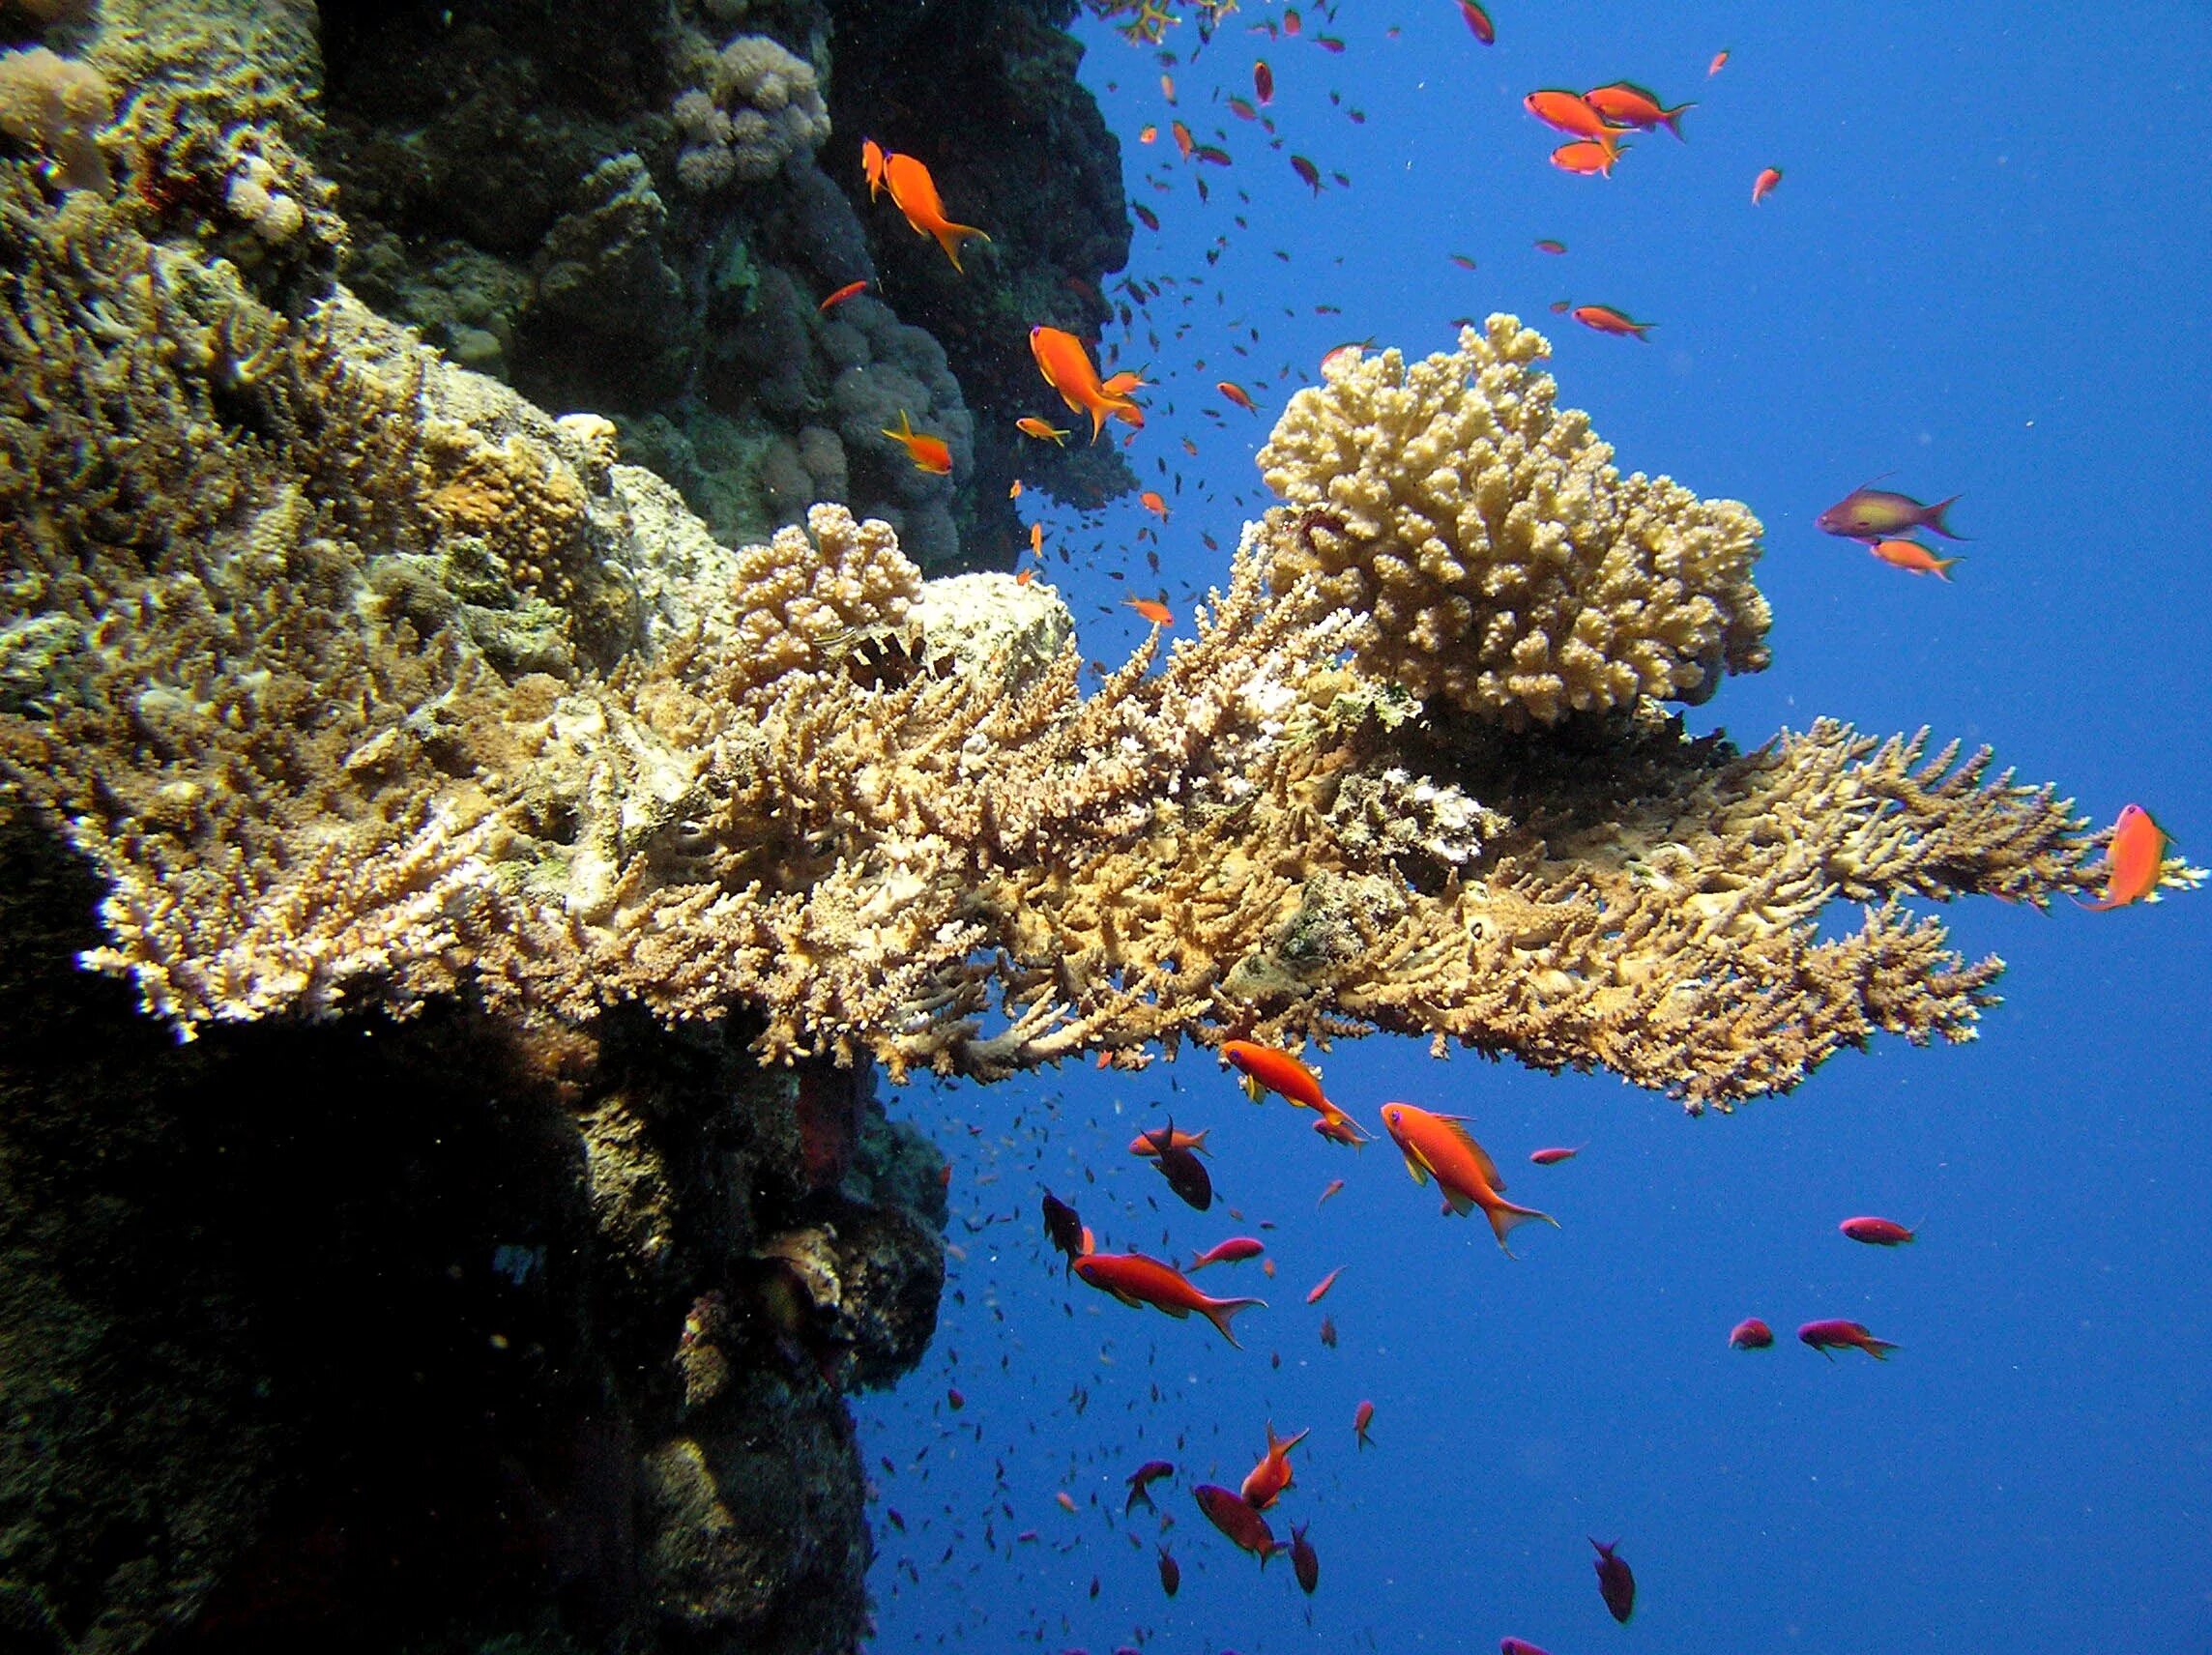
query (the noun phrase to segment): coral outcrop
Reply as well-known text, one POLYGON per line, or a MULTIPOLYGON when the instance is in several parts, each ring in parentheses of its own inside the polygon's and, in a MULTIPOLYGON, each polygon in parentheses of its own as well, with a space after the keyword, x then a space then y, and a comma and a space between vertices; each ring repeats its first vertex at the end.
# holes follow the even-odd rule
POLYGON ((1373 617, 1356 660, 1363 673, 1517 729, 1633 707, 1640 698, 1699 703, 1710 698, 1724 670, 1756 671, 1765 666, 1769 609, 1751 581, 1762 531, 1739 502, 1701 500, 1665 478, 1620 477, 1581 411, 1557 409, 1555 381, 1532 365, 1549 352, 1544 338, 1510 316, 1493 316, 1485 333, 1463 330, 1458 350, 1408 366, 1399 351, 1339 357, 1322 386, 1297 392, 1258 459, 1268 485, 1295 506, 1326 508, 1306 517, 1311 552, 1277 559, 1270 577, 1282 590, 1311 576, 1335 602, 1373 617))

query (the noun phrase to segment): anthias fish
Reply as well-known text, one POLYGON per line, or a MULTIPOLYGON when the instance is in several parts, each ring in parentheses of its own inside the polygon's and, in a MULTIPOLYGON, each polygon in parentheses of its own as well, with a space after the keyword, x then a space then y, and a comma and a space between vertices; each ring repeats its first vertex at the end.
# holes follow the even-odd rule
POLYGON ((1772 1348, 1774 1336, 1768 1324, 1759 1318, 1749 1318, 1736 1324, 1731 1331, 1729 1343, 1733 1350, 1762 1350, 1772 1348))
POLYGON ((1172 1121, 1151 1136, 1154 1152, 1151 1159, 1176 1195, 1196 1210, 1203 1212, 1210 1209, 1213 1194, 1209 1174, 1191 1148, 1176 1147, 1172 1121))
POLYGON ((1266 1304, 1257 1297, 1214 1298, 1205 1294, 1171 1265, 1140 1254, 1110 1255, 1091 1252, 1073 1260, 1073 1271, 1087 1283, 1136 1308, 1149 1305, 1181 1321, 1195 1311, 1207 1318, 1232 1346, 1238 1345, 1230 1325, 1234 1316, 1242 1309, 1266 1304))
MULTIPOLYGON (((1170 1122, 1170 1147, 1208 1153, 1206 1141, 1210 1128, 1195 1133, 1188 1133, 1174 1128, 1170 1122)), ((1128 1151, 1132 1156, 1149 1157, 1158 1154, 1153 1133, 1145 1132, 1138 1135, 1129 1145, 1128 1151)))
POLYGON ((1263 1569, 1266 1561, 1279 1548, 1266 1520, 1235 1492, 1216 1485, 1200 1485, 1193 1491, 1196 1501, 1209 1522, 1237 1546, 1257 1555, 1263 1569))
POLYGON ((1375 1405, 1370 1400, 1362 1400, 1355 1408, 1353 1423, 1357 1449, 1364 1449, 1373 1445, 1368 1433, 1375 1411, 1375 1405))
POLYGON ((884 157, 883 181, 895 204, 917 233, 934 237, 958 273, 962 270, 960 249, 966 239, 991 240, 981 228, 951 221, 946 216, 934 180, 925 164, 912 157, 891 152, 884 157))
POLYGON ((1871 543, 1868 548, 1872 556, 1891 566, 1916 574, 1934 574, 1940 580, 1949 581, 1949 569, 1964 559, 1960 556, 1940 557, 1931 547, 1911 538, 1885 538, 1871 543))
POLYGON ((1244 1262, 1265 1252, 1265 1244, 1256 1238, 1235 1235, 1195 1256, 1189 1269, 1190 1274, 1212 1263, 1244 1262))
POLYGON ((1816 516, 1816 526, 1831 536, 1873 541, 1902 537, 1923 527, 1953 540, 1965 538, 1950 530, 1943 515, 1960 496, 1955 495, 1929 506, 1902 493, 1861 486, 1816 516))
POLYGON ((1913 1230, 1887 1218, 1873 1216, 1858 1216, 1845 1219, 1839 1226, 1840 1233, 1852 1240, 1871 1245, 1890 1247, 1912 1243, 1917 1237, 1913 1230))
POLYGON ((1463 1216, 1479 1205, 1485 1211, 1499 1246, 1510 1254, 1506 1238, 1512 1230, 1528 1221, 1540 1221, 1558 1227, 1551 1215, 1505 1201, 1501 1193, 1505 1186, 1493 1159, 1466 1130, 1460 1119, 1396 1102, 1384 1106, 1382 1115, 1386 1129, 1400 1147, 1410 1174, 1417 1184, 1434 1177, 1443 1195, 1446 1211, 1463 1216))
POLYGON ((1647 131, 1662 124, 1680 140, 1679 117, 1696 104, 1686 102, 1671 109, 1665 108, 1660 99, 1647 88, 1623 80, 1589 90, 1583 95, 1584 102, 1613 125, 1647 131))
POLYGON ((1130 1492, 1125 1502, 1124 1515, 1128 1515, 1140 1500, 1151 1509, 1157 1509, 1149 1493, 1149 1488, 1151 1483, 1173 1474, 1174 1467, 1171 1462, 1154 1460, 1142 1464, 1125 1481, 1130 1492))
POLYGON ((1783 179, 1782 169, 1770 166, 1761 170, 1755 179, 1751 198, 1754 205, 1760 204, 1783 179))
POLYGON ((1601 1543, 1590 1537, 1589 1542, 1599 1553, 1593 1564, 1605 1605, 1617 1623, 1626 1624, 1633 1613, 1636 1590, 1635 1581, 1629 1565, 1615 1554, 1618 1540, 1611 1544, 1601 1543))
POLYGON ((1072 412, 1089 413, 1093 421, 1093 442, 1109 415, 1136 427, 1143 424, 1142 412, 1129 396, 1107 392, 1085 346, 1073 334, 1041 324, 1031 329, 1030 340, 1033 358, 1045 382, 1061 395, 1072 412))
POLYGON ((953 469, 951 452, 947 444, 942 438, 913 431, 906 410, 900 412, 900 426, 896 429, 885 428, 882 434, 898 442, 905 448, 916 469, 937 476, 948 476, 953 469))
POLYGON ((1277 1438, 1270 1420, 1266 1427, 1267 1447, 1260 1460, 1243 1480, 1239 1492, 1240 1497, 1256 1511, 1266 1511, 1293 1482, 1293 1471, 1288 1458, 1290 1451, 1309 1434, 1310 1427, 1287 1438, 1277 1438))
POLYGON ((1307 1525, 1293 1524, 1290 1548, 1295 1575, 1301 1589, 1310 1596, 1318 1587, 1320 1566, 1317 1553, 1307 1538, 1307 1525))
POLYGON ((1091 1237, 1073 1207, 1062 1202, 1047 1191, 1042 1196, 1043 1220, 1048 1236, 1053 1246, 1063 1253, 1070 1264, 1090 1249, 1091 1237))
POLYGON ((1262 1089, 1275 1092, 1295 1106, 1320 1110, 1327 1103, 1317 1076, 1297 1059, 1275 1048, 1240 1040, 1229 1040, 1220 1047, 1220 1055, 1246 1078, 1246 1090, 1257 1102, 1262 1089))
POLYGON ((1886 1360, 1886 1353, 1899 1348, 1895 1343, 1875 1338, 1862 1323, 1840 1319, 1812 1321, 1800 1326, 1798 1336, 1803 1343, 1833 1359, 1832 1351, 1841 1349, 1858 1349, 1878 1360, 1886 1360))
POLYGON ((2082 905, 2093 911, 2105 911, 2157 899, 2156 894, 2170 840, 2143 807, 2131 803, 2123 807, 2115 823, 2108 852, 2106 887, 2100 898, 2082 905))

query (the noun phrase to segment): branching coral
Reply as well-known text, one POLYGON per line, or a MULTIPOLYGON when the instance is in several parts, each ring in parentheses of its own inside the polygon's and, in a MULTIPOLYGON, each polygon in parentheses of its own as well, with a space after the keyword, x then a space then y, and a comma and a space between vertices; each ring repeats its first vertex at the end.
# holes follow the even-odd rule
POLYGON ((1685 737, 1650 697, 1709 685, 1708 664, 1751 661, 1765 613, 1748 585, 1749 517, 1612 471, 1577 417, 1553 415, 1535 338, 1502 318, 1460 358, 1357 381, 1382 425, 1354 432, 1345 378, 1275 437, 1328 495, 1248 527, 1227 584, 1163 657, 1155 639, 1086 697, 1072 627, 1044 592, 989 575, 931 594, 889 528, 830 507, 743 551, 716 546, 652 478, 612 464, 603 421, 553 421, 336 301, 288 324, 224 276, 140 242, 96 195, 47 205, 18 167, 0 202, 11 363, 0 425, 7 583, 0 587, 0 779, 63 829, 108 883, 107 942, 87 963, 134 977, 147 1007, 179 1027, 466 992, 496 1011, 583 1019, 628 1001, 674 1020, 751 1012, 759 1054, 994 1076, 1092 1050, 1134 1064, 1187 1038, 1297 1040, 1390 1029, 1555 1067, 1602 1065, 1700 1107, 1790 1086, 1831 1053, 1880 1031, 1967 1039, 1998 965, 1960 961, 1907 901, 1979 891, 2033 903, 2094 885, 2099 843, 2050 791, 1987 776, 1989 761, 1820 723, 1750 754, 1685 737), (1353 530, 1357 501, 1437 500, 1461 488, 1461 575, 1424 552, 1438 604, 1493 576, 1541 587, 1547 614, 1610 615, 1626 642, 1589 677, 1591 717, 1545 728, 1579 693, 1476 672, 1463 710, 1402 605, 1347 606, 1404 541, 1353 530), (485 618, 545 616, 568 642, 541 671, 485 618), (1824 941, 1819 922, 1837 899, 1868 905, 1857 933, 1824 941), (1478 534, 1535 562, 1480 566, 1478 534), (1627 595, 1678 625, 1629 629, 1627 595))
POLYGON ((1581 411, 1556 409, 1556 382, 1533 367, 1550 345, 1511 316, 1494 315, 1484 335, 1463 330, 1458 351, 1408 366, 1395 349, 1333 365, 1324 384, 1295 394, 1259 461, 1269 486, 1296 506, 1326 505, 1327 514, 1313 518, 1312 550, 1278 561, 1279 587, 1317 574, 1334 599, 1374 619, 1357 657, 1362 671, 1518 729, 1633 705, 1640 696, 1701 703, 1716 689, 1721 671, 1763 668, 1769 610, 1750 580, 1761 528, 1739 503, 1701 500, 1665 478, 1620 477, 1581 411))

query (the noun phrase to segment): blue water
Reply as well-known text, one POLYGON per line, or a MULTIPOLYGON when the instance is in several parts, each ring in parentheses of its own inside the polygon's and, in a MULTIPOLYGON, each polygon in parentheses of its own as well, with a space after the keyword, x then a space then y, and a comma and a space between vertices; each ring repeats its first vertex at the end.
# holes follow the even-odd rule
MULTIPOLYGON (((1518 1262, 1410 1183, 1386 1141, 1356 1154, 1321 1144, 1292 1111, 1252 1107, 1206 1053, 1134 1078, 1072 1069, 992 1089, 915 1084, 891 1100, 953 1153, 954 1260, 939 1340, 919 1373, 863 1411, 864 1453, 878 1483, 877 1647, 1487 1650, 1511 1634, 1552 1650, 2212 1650, 2212 1423, 2206 917, 2212 893, 2112 913, 1951 908, 1955 945, 2012 963, 1977 1043, 1843 1055, 1794 1094, 1700 1119, 1606 1077, 1547 1077, 1394 1040, 1342 1044, 1320 1060, 1331 1094, 1368 1122, 1390 1097, 1470 1114, 1520 1197, 1559 1217, 1517 1235, 1518 1262), (1035 1218, 1040 1181, 1077 1204, 1105 1245, 1182 1257, 1238 1230, 1266 1235, 1276 1263, 1208 1269, 1200 1284, 1269 1298, 1238 1321, 1244 1349, 1064 1281, 1035 1218), (1229 1548, 1190 1502, 1192 1483, 1239 1481, 1272 1422, 1312 1431, 1274 1524, 1308 1523, 1324 1567, 1317 1596, 1229 1548), (1125 1143, 1166 1113, 1210 1136, 1226 1216, 1183 1210, 1125 1143), (1154 1571, 1159 1519, 1121 1516, 1126 1473, 1153 1456, 1179 1467, 1156 1491, 1183 1584, 1171 1603, 1154 1571), (1792 1336, 1812 1317, 1851 1317, 1903 1347, 1890 1361, 1823 1360, 1792 1336), (1619 1541, 1641 1585, 1635 1621, 1616 1629, 1596 1594, 1588 1537, 1619 1541), (1919 1244, 1888 1253, 1842 1239, 1837 1221, 1870 1211, 1924 1225, 1919 1244), (1774 1324, 1775 1350, 1731 1351, 1729 1327, 1754 1314, 1774 1324), (1563 1167, 1526 1166, 1534 1147, 1588 1144, 1563 1167), (1355 1452, 1350 1421, 1373 1399, 1375 1448, 1355 1452), (1303 1293, 1336 1264, 1346 1273, 1319 1307, 1303 1293)), ((1131 460, 1175 505, 1150 574, 1133 504, 1086 521, 1038 502, 1090 654, 1116 661, 1142 633, 1119 600, 1162 592, 1184 617, 1263 495, 1249 458, 1290 391, 1344 339, 1448 349, 1451 318, 1510 309, 1553 334, 1563 403, 1586 408, 1623 464, 1747 501, 1765 520, 1775 663, 1691 715, 1751 742, 1819 714, 1991 744, 2027 779, 2058 779, 2100 823, 2139 800, 2197 861, 2212 860, 2207 718, 2212 171, 2197 127, 2212 95, 2212 15, 2202 6, 1799 8, 1500 3, 1489 50, 1437 1, 1345 7, 1294 41, 1245 33, 1280 9, 1247 4, 1196 60, 1177 30, 1179 107, 1164 105, 1154 57, 1092 27, 1087 70, 1158 234, 1138 231, 1130 274, 1180 282, 1108 349, 1159 382, 1131 460), (1522 94, 1623 78, 1697 102, 1682 131, 1641 137, 1610 181, 1558 174, 1522 94), (1962 492, 1955 584, 1904 574, 1812 528, 1819 509, 1876 474, 1924 500, 1962 492), (1168 136, 1175 116, 1235 155, 1202 206, 1168 136), (1565 298, 1656 321, 1650 343, 1594 335, 1546 308, 1565 298), (1266 57, 1285 151, 1224 107, 1266 57), (1288 154, 1352 179, 1311 197, 1288 154), (1253 392, 1258 418, 1213 394, 1222 376, 1253 392), (1750 184, 1766 164, 1786 177, 1756 209, 1750 184)))

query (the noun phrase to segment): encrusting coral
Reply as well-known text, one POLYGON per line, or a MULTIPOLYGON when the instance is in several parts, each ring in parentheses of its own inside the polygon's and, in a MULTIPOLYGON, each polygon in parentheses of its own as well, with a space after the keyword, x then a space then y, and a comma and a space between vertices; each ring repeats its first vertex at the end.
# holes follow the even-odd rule
POLYGON ((830 132, 814 68, 766 35, 739 35, 728 42, 713 62, 709 87, 689 89, 677 98, 671 114, 684 143, 676 162, 679 179, 688 189, 705 194, 732 181, 755 185, 774 176, 794 152, 813 153, 830 132))
POLYGON ((1416 606, 1377 601, 1350 546, 1386 564, 1392 541, 1352 531, 1356 502, 1443 497, 1434 440, 1388 452, 1407 426, 1394 355, 1360 376, 1379 432, 1306 409, 1287 418, 1269 451, 1318 500, 1249 526, 1222 592, 1163 656, 1156 638, 1086 697, 1073 635, 1029 613, 1049 595, 976 576, 957 606, 933 603, 889 528, 825 506, 757 548, 715 547, 649 477, 613 463, 603 421, 553 421, 336 298, 288 323, 218 268, 145 244, 104 199, 80 191, 50 207, 19 165, 0 205, 10 257, 0 322, 17 341, 0 428, 8 582, 0 591, 0 762, 10 797, 59 825, 107 882, 107 943, 87 964, 132 976, 148 1008, 187 1032, 203 1024, 469 994, 494 1012, 584 1019, 630 1002, 672 1019, 757 1018, 757 1053, 990 1076, 1091 1051, 1135 1064, 1187 1037, 1300 1040, 1385 1028, 1556 1066, 1600 1064, 1700 1106, 1789 1087, 1833 1051, 1876 1032, 1967 1038, 1997 964, 1960 962, 1903 900, 1979 890, 2031 903, 2093 885, 2098 843, 2051 792, 1824 722, 1749 754, 1683 737, 1652 698, 1705 689, 1722 662, 1753 665, 1766 612, 1747 575, 1757 531, 1743 511, 1614 474, 1580 417, 1553 415, 1537 338, 1507 317, 1405 380, 1497 453, 1468 449, 1463 574, 1429 574, 1439 603, 1477 586, 1476 529, 1545 563, 1543 613, 1602 614, 1621 643, 1589 677, 1586 717, 1546 730, 1580 696, 1452 673, 1416 606), (1818 920, 1836 898, 1871 905, 1857 934, 1823 942, 1818 920), (1333 421, 1335 449, 1296 436, 1333 421))
POLYGON ((1375 618, 1356 661, 1367 674, 1518 728, 1633 706, 1640 697, 1701 703, 1717 689, 1721 672, 1762 669, 1770 612, 1750 578, 1762 530, 1740 503, 1701 500, 1665 478, 1620 477, 1582 411, 1556 409, 1556 382, 1531 365, 1550 353, 1548 341, 1511 317, 1493 316, 1485 334, 1463 330, 1457 350, 1408 366, 1396 349, 1370 358, 1354 351, 1331 363, 1324 385, 1296 392, 1258 460, 1269 486, 1295 506, 1325 506, 1311 521, 1310 550, 1277 559, 1271 577, 1280 590, 1313 574, 1335 601, 1375 618))

